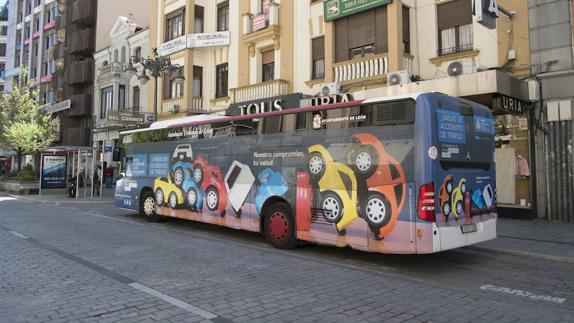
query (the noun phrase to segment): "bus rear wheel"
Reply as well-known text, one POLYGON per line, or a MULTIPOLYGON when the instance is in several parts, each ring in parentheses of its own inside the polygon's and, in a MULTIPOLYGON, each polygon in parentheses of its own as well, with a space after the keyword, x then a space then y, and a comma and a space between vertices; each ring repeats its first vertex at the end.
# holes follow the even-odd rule
POLYGON ((291 249, 295 247, 297 242, 296 238, 294 218, 291 210, 288 205, 282 202, 271 205, 265 212, 264 219, 264 234, 267 240, 273 247, 281 249, 291 249))
POLYGON ((140 202, 140 215, 144 216, 147 221, 152 222, 157 222, 161 220, 162 216, 157 214, 155 209, 156 205, 156 200, 155 202, 154 194, 150 191, 145 191, 142 195, 140 202))

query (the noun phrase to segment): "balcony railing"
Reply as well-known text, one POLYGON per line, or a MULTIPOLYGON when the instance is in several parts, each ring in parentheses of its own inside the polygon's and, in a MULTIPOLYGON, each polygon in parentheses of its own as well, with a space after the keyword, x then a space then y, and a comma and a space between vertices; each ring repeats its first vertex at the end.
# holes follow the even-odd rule
POLYGON ((279 26, 279 5, 274 3, 269 7, 269 12, 262 12, 255 14, 248 14, 244 16, 244 33, 248 34, 263 30, 272 26, 279 26))
POLYGON ((183 111, 184 101, 184 96, 170 99, 163 100, 162 107, 161 113, 176 113, 181 112, 183 111))
POLYGON ((56 27, 56 21, 54 20, 52 21, 47 23, 43 26, 43 30, 46 31, 51 29, 55 27, 56 27))
POLYGON ((46 83, 51 82, 53 78, 52 74, 47 74, 49 75, 42 76, 40 79, 40 84, 42 84, 46 83))
POLYGON ((407 53, 405 53, 403 57, 403 69, 407 70, 412 76, 413 73, 413 62, 414 56, 411 55, 407 53))
POLYGON ((191 109, 194 110, 203 110, 203 97, 193 97, 192 100, 192 104, 191 109))
POLYGON ((110 75, 111 74, 118 76, 122 73, 123 73, 124 68, 122 64, 116 63, 110 63, 112 64, 102 65, 100 68, 100 73, 99 77, 105 77, 110 75))
POLYGON ((389 64, 387 54, 380 54, 342 62, 334 64, 335 82, 345 82, 386 75, 389 71, 389 64))
POLYGON ((231 89, 229 90, 232 102, 242 102, 261 99, 266 98, 288 94, 288 81, 277 79, 279 80, 274 80, 238 88, 231 89))

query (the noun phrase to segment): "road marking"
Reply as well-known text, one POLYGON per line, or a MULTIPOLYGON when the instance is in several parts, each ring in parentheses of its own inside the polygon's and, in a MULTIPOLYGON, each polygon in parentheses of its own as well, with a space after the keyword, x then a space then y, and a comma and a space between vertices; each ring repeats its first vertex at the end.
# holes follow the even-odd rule
POLYGON ((154 289, 148 287, 144 285, 137 283, 130 283, 129 286, 153 296, 171 304, 192 313, 203 317, 206 319, 213 319, 219 316, 214 314, 197 307, 178 299, 168 295, 162 293, 154 289))
POLYGON ((17 200, 17 198, 11 197, 0 197, 0 202, 8 201, 12 201, 17 200))
POLYGON ((500 287, 492 285, 484 285, 480 287, 481 290, 485 290, 498 292, 517 296, 526 297, 535 300, 542 300, 562 304, 568 299, 562 298, 545 295, 538 295, 529 292, 516 289, 513 289, 505 287, 500 287))
POLYGON ((12 234, 20 238, 24 239, 28 239, 28 237, 24 235, 14 231, 8 231, 12 234))

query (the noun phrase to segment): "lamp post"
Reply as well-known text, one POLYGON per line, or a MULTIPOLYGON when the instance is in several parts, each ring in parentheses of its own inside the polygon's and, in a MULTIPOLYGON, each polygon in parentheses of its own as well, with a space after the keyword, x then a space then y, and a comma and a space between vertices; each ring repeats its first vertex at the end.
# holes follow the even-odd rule
POLYGON ((185 80, 183 74, 182 67, 178 64, 172 64, 170 58, 165 56, 160 56, 158 53, 157 48, 153 48, 153 57, 144 58, 142 57, 132 56, 129 60, 128 66, 123 70, 130 75, 130 77, 134 76, 137 72, 137 70, 134 66, 134 64, 141 64, 143 68, 142 72, 137 76, 141 84, 144 85, 150 80, 150 76, 154 78, 154 121, 158 120, 157 116, 158 112, 158 78, 163 77, 169 77, 178 84, 183 84, 185 80))

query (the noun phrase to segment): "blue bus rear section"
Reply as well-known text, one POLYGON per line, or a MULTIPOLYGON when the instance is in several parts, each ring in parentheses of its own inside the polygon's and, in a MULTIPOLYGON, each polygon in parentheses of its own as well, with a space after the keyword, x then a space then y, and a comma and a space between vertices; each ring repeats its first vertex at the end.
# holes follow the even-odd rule
MULTIPOLYGON (((161 205, 155 206, 158 214, 216 224, 244 230, 262 231, 262 216, 269 201, 285 201, 293 211, 297 238, 315 243, 351 247, 362 250, 386 253, 431 253, 488 240, 496 237, 496 226, 492 115, 487 108, 470 102, 438 94, 417 95, 413 122, 398 122, 380 126, 372 123, 377 114, 384 115, 377 102, 386 103, 390 100, 367 100, 364 105, 311 112, 305 111, 309 128, 292 132, 202 139, 187 139, 126 145, 126 177, 117 184, 115 203, 118 207, 139 211, 142 191, 160 192, 161 205), (433 218, 421 217, 421 201, 426 201, 433 211, 433 218), (426 200, 420 198, 421 188, 429 189, 425 196, 433 195, 426 200), (190 159, 182 158, 177 151, 185 151, 190 159)), ((401 97, 389 101, 396 102, 409 100, 401 97)))

